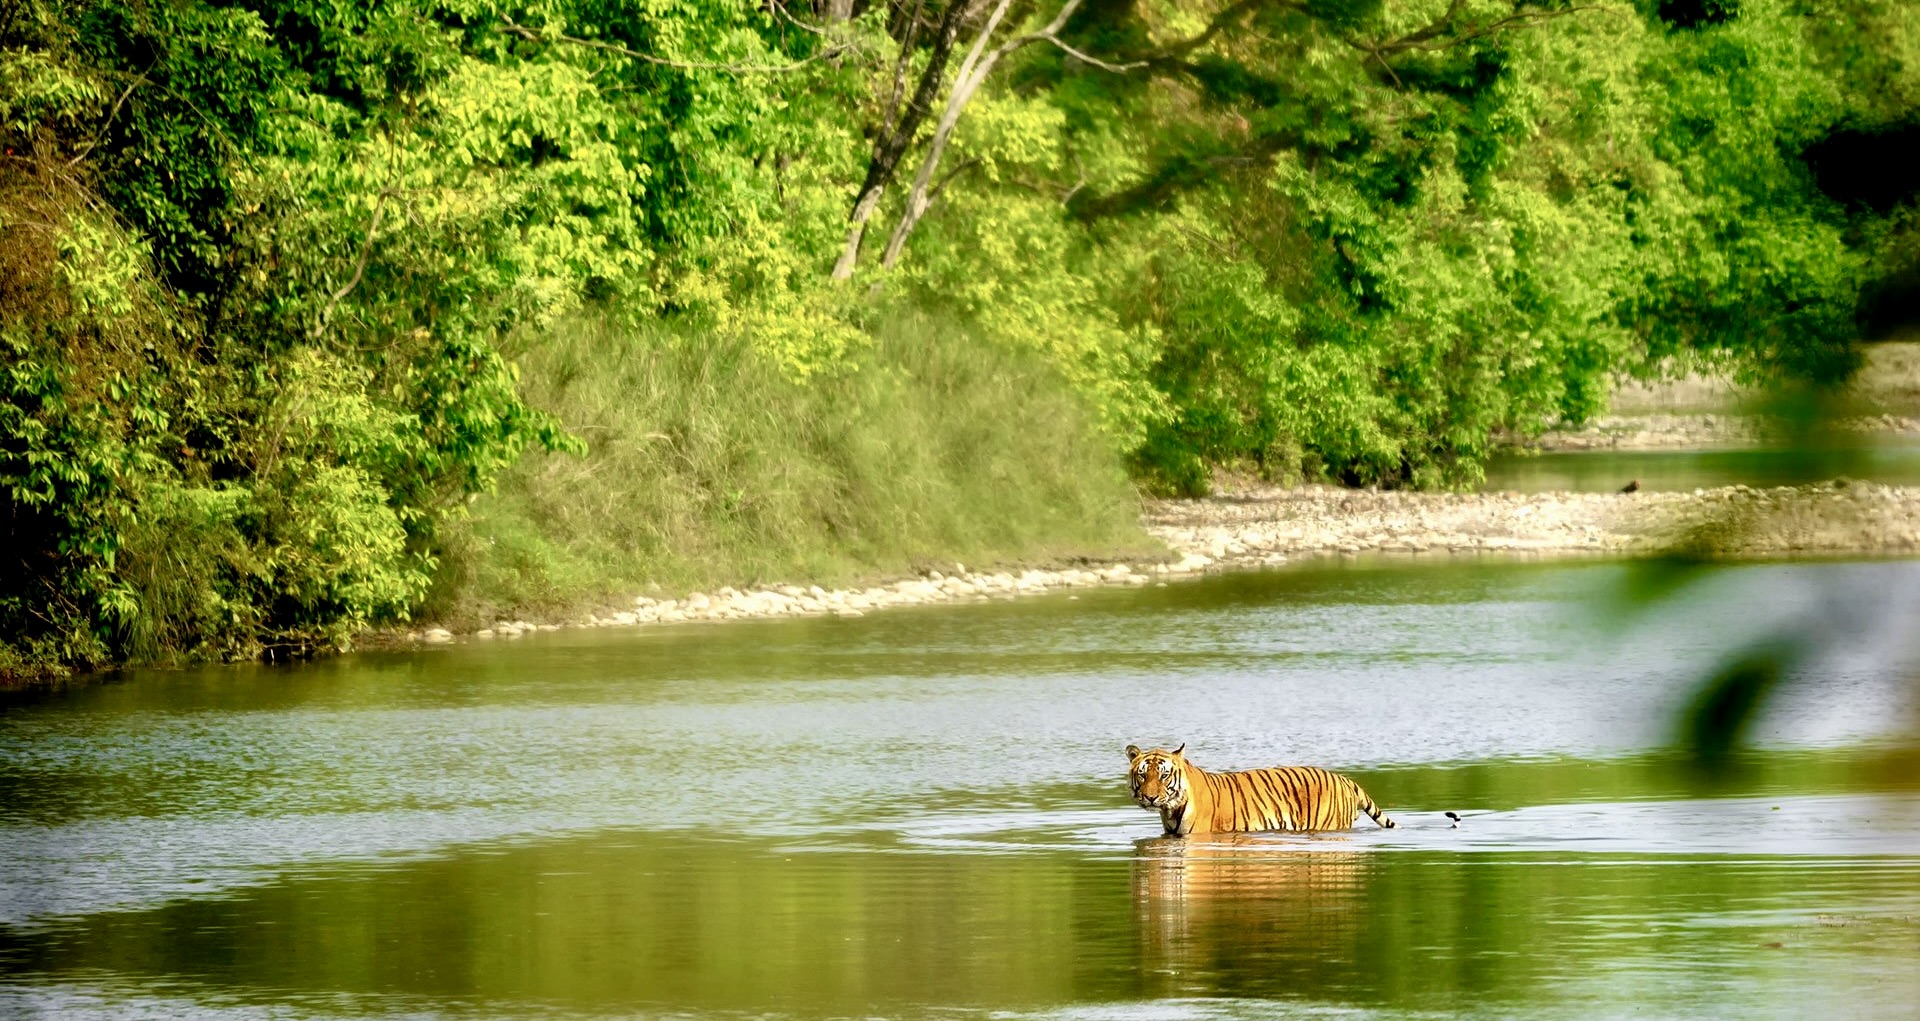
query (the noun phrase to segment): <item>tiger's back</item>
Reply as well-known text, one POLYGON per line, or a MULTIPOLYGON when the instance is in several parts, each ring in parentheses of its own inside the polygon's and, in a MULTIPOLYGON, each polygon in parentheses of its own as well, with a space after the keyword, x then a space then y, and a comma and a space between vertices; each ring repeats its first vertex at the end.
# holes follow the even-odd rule
POLYGON ((1271 830, 1313 831, 1351 828, 1363 810, 1384 828, 1394 827, 1393 821, 1382 814, 1358 783, 1347 776, 1318 767, 1290 766, 1217 773, 1199 769, 1212 797, 1211 832, 1249 832, 1271 830))

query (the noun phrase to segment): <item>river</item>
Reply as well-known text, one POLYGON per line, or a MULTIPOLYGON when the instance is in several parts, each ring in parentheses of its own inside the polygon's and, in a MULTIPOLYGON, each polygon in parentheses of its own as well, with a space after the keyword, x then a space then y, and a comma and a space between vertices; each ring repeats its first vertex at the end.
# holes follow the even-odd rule
POLYGON ((1839 476, 1892 485, 1920 485, 1920 443, 1910 438, 1888 437, 1829 448, 1799 449, 1788 447, 1720 449, 1588 450, 1500 454, 1487 464, 1485 489, 1526 492, 1617 492, 1631 480, 1647 491, 1673 491, 1741 484, 1758 487, 1801 485, 1830 480, 1839 476))
POLYGON ((1909 1017, 1920 987, 1920 791, 1900 742, 1912 715, 1920 562, 1783 563, 1717 566, 1678 599, 1633 609, 1619 563, 1440 558, 1321 561, 1169 584, 825 618, 552 633, 303 664, 144 672, 4 704, 0 735, 0 1016, 256 1018, 951 1017, 1804 1017, 1822 1003, 1846 1017, 1909 1017), (1180 744, 1210 768, 1308 762, 1351 771, 1402 825, 1331 834, 1169 842, 1124 793, 1125 744, 1180 744), (1759 749, 1708 775, 1669 749, 1692 683, 1739 643, 1778 633, 1839 594, 1870 608, 1772 700, 1754 735, 1759 749))

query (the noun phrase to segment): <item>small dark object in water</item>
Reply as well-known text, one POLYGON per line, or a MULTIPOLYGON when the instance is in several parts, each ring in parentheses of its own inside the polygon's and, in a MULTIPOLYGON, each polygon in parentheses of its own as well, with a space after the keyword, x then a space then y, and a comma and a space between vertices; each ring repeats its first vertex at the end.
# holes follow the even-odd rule
POLYGON ((1632 493, 1637 492, 1640 488, 1640 481, 1636 478, 1627 483, 1620 491, 1622 493, 1632 493))
POLYGON ((1450 828, 1459 828, 1461 821, 1461 817, 1452 811, 1446 811, 1444 815, 1452 821, 1450 828))

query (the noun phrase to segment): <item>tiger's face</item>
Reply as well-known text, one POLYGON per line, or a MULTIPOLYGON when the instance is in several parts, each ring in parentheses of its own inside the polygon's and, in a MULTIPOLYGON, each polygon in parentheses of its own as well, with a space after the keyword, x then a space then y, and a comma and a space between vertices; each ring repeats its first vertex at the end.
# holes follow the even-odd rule
POLYGON ((1130 764, 1129 782, 1133 798, 1141 807, 1151 810, 1177 809, 1184 805, 1188 794, 1181 760, 1184 744, 1176 750, 1154 749, 1144 751, 1130 744, 1126 749, 1130 764))

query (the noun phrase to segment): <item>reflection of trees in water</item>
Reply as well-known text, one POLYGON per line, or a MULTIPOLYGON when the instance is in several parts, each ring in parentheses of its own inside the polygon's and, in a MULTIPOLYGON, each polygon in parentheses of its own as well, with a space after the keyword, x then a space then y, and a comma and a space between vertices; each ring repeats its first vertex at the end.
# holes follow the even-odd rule
MULTIPOLYGON (((1356 851, 1306 849, 1300 840, 1243 834, 1224 834, 1202 838, 1154 838, 1137 841, 1132 876, 1133 903, 1146 974, 1156 977, 1161 994, 1264 995, 1283 987, 1329 992, 1361 979, 1352 974, 1366 928, 1368 856, 1356 851)), ((1332 843, 1336 838, 1316 838, 1316 843, 1332 843)))

